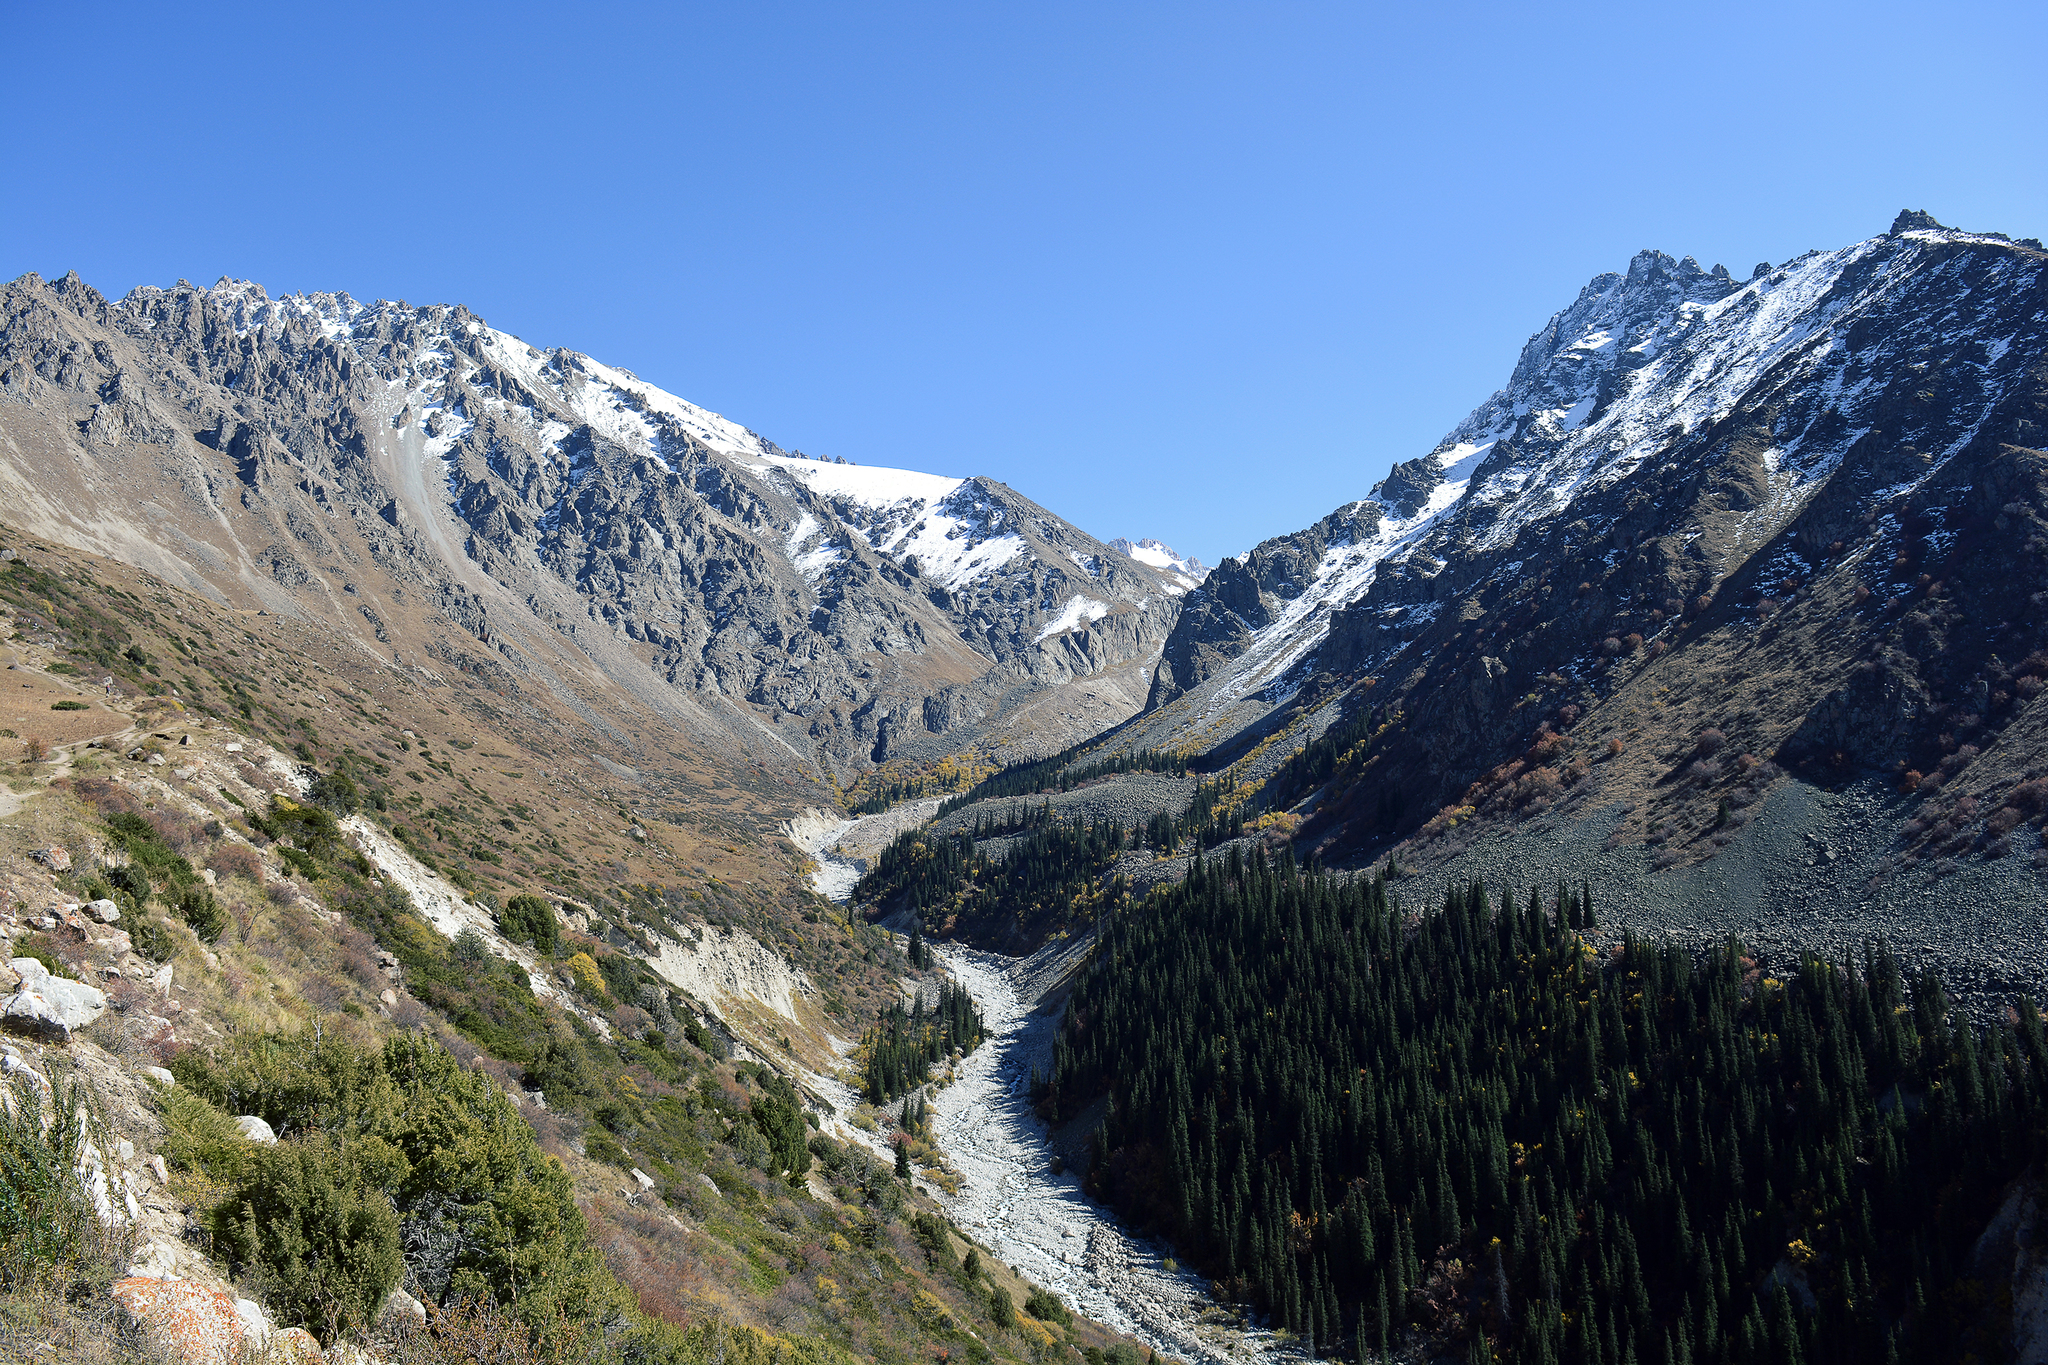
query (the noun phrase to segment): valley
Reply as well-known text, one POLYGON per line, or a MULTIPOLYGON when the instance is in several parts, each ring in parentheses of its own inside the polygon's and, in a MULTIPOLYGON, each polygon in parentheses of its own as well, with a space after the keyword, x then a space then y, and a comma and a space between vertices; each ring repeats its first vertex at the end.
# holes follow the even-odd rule
MULTIPOLYGON (((96 1147, 112 1241, 21 1329, 131 1356, 73 1308, 119 1278, 183 1275, 250 1303, 250 1328, 372 1343, 389 1365, 434 1359, 392 1303, 444 1324, 459 1304, 439 1193, 363 1196, 385 1141, 423 1158, 387 1087, 432 1074, 548 1177, 546 1250, 578 1265, 581 1323, 633 1342, 640 1361, 1031 1360, 1353 1358, 1929 1360, 1974 1295, 2002 1302, 1985 1349, 2031 1349, 2026 1305, 2048 1293, 2036 1256, 2048 813, 2048 253, 1906 212, 1880 236, 1735 275, 1651 250, 1592 281, 1529 340, 1506 383, 1428 451, 1312 525, 1207 567, 1153 539, 1101 541, 996 480, 809 458, 588 355, 531 345, 460 308, 269 293, 245 280, 103 296, 75 276, 0 289, 0 588, 11 638, 1 827, 16 1105, 82 1077, 117 1094, 96 1147), (370 1299, 316 1321, 224 1212, 310 1148, 314 1112, 343 1185, 391 1217, 370 1299), (1648 1207, 1688 1230, 1671 1256, 1635 1246, 1648 1207)), ((493 1261, 489 1315, 537 1312, 493 1261)))

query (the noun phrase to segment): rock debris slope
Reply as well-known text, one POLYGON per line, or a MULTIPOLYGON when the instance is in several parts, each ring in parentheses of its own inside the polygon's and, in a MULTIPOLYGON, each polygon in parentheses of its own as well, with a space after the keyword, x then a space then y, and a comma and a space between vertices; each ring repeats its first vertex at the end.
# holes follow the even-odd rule
POLYGON ((133 562, 225 601, 331 622, 383 659, 484 674, 589 708, 592 693, 617 695, 770 768, 843 779, 892 758, 931 758, 985 741, 1006 755, 1058 748, 1138 710, 1185 578, 1111 550, 1000 483, 805 459, 623 371, 566 349, 539 350, 456 307, 359 302, 342 293, 273 298, 248 281, 142 289, 111 302, 72 275, 51 283, 29 274, 0 290, 0 502, 21 529, 133 562))

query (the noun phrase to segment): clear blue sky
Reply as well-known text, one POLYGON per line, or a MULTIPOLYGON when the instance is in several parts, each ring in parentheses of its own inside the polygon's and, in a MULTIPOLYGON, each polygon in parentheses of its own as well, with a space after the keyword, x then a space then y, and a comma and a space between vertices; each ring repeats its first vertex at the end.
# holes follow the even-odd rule
POLYGON ((1363 495, 1393 461, 1418 455, 1504 380, 1521 343, 1590 278, 1648 245, 1736 270, 1880 233, 1903 206, 1970 228, 2048 236, 2048 5, 1719 5, 953 4, 62 6, 11 1, 1 110, 8 133, 0 276, 74 269, 106 292, 232 273, 270 288, 461 303, 533 343, 585 350, 808 453, 1002 479, 1101 537, 1153 535, 1211 562, 1363 495))

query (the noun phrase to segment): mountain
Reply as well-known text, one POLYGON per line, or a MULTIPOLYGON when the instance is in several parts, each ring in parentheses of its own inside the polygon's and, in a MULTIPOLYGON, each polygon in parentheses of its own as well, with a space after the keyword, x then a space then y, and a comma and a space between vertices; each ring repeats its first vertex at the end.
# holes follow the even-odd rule
MULTIPOLYGON (((2031 929, 2048 800, 2048 454, 2048 257, 2037 242, 1956 230, 1907 212, 1882 236, 1734 276, 1650 250, 1591 282, 1529 340, 1506 384, 1427 452, 1312 526, 1225 560, 1183 600, 1142 715, 1074 753, 1072 774, 1173 752, 1212 782, 1182 815, 1189 785, 1172 788, 1175 850, 1242 832, 1339 866, 1387 861, 1407 873, 1525 885, 1564 874, 1626 899, 1644 930, 1724 934, 1794 954, 1802 945, 1839 953, 1880 932, 1984 1002, 2048 969, 2031 929)), ((1149 778, 1108 776, 1068 801, 1131 827, 1149 778)), ((1118 867, 1146 885, 1186 861, 1118 867)))
POLYGON ((1162 572, 1183 591, 1199 585, 1211 571, 1195 557, 1183 557, 1158 540, 1147 538, 1134 543, 1124 537, 1109 541, 1110 548, 1162 572))
POLYGON ((794 780, 845 781, 894 758, 916 763, 985 744, 999 758, 1054 750, 1139 710, 1183 580, 1108 548, 998 482, 807 460, 619 369, 565 349, 540 350, 456 307, 359 302, 342 293, 272 298, 249 281, 139 289, 111 302, 72 275, 51 283, 29 274, 0 290, 0 424, 11 521, 25 531, 129 561, 220 600, 325 622, 375 656, 416 666, 481 670, 515 691, 546 691, 583 710, 605 695, 794 780))

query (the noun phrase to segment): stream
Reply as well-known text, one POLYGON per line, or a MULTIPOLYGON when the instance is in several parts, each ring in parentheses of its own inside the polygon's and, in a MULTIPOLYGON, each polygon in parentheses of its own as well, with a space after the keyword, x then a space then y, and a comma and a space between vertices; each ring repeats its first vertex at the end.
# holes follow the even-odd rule
MULTIPOLYGON (((1037 1009, 1079 963, 1087 942, 1052 942, 1027 959, 939 943, 931 945, 942 963, 970 992, 983 1012, 988 1036, 932 1101, 937 1142, 963 1178, 958 1196, 932 1192, 958 1226, 1030 1280, 1055 1292, 1074 1309, 1171 1356, 1187 1360, 1242 1363, 1291 1356, 1265 1331, 1243 1331, 1209 1298, 1202 1280, 1187 1270, 1169 1269, 1168 1248, 1126 1231, 1112 1212, 1085 1195, 1076 1171, 1054 1175, 1045 1126, 1031 1110, 1028 1092, 1032 1066, 1049 1069, 1058 1014, 1037 1009)), ((876 847, 911 822, 912 811, 901 808, 855 821, 814 819, 792 830, 792 837, 818 862, 812 885, 833 900, 845 901, 862 868, 844 855, 876 847)))

